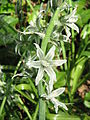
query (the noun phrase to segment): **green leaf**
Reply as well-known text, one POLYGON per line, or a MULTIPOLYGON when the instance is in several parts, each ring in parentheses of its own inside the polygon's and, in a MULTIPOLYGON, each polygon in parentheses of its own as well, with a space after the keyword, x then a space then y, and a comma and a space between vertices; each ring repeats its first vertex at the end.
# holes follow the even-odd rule
POLYGON ((86 57, 90 58, 90 52, 88 51, 84 51, 81 56, 88 56, 86 57))
POLYGON ((18 20, 19 19, 14 16, 5 16, 4 18, 5 22, 6 22, 12 26, 15 26, 18 21, 18 20))
POLYGON ((61 114, 47 114, 47 120, 80 120, 80 118, 78 116, 70 115, 63 113, 59 113, 61 114))
POLYGON ((90 92, 89 92, 87 93, 86 94, 84 100, 84 105, 89 108, 90 108, 90 92))
POLYGON ((22 100, 19 96, 18 94, 17 96, 19 101, 21 105, 21 107, 26 113, 30 120, 32 120, 32 116, 30 114, 28 109, 25 105, 22 100))
POLYGON ((15 87, 19 90, 27 90, 32 91, 32 90, 29 84, 20 84, 15 87))
POLYGON ((36 104, 36 101, 31 98, 30 96, 25 93, 21 91, 15 87, 15 89, 14 87, 15 91, 17 91, 19 93, 31 102, 35 104, 36 104))
POLYGON ((88 10, 81 10, 79 14, 79 18, 77 22, 78 25, 82 27, 83 27, 83 25, 87 23, 90 17, 90 13, 89 15, 90 11, 90 9, 86 9, 88 10))
POLYGON ((55 88, 58 88, 62 86, 65 86, 66 82, 65 76, 66 78, 66 72, 61 72, 57 71, 57 73, 56 71, 57 81, 54 85, 55 88))
POLYGON ((88 101, 90 101, 90 92, 86 93, 86 94, 84 99, 88 101))
POLYGON ((90 102, 85 100, 84 103, 85 106, 89 108, 90 108, 90 102))

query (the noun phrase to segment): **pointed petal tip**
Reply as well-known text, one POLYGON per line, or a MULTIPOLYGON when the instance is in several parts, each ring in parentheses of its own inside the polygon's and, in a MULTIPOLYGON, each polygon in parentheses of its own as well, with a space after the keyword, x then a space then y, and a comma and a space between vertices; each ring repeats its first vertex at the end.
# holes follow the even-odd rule
POLYGON ((37 80, 35 78, 35 86, 39 85, 38 84, 37 80))
POLYGON ((35 47, 38 48, 39 48, 39 45, 36 43, 34 43, 35 47))

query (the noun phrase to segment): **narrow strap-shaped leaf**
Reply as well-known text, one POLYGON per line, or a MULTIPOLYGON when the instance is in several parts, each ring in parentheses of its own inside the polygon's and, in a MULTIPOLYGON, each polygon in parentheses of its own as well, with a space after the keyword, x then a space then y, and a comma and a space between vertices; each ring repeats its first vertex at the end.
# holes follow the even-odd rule
POLYGON ((41 47, 44 53, 46 52, 46 48, 49 40, 50 38, 50 36, 53 30, 55 24, 55 20, 57 20, 57 17, 60 11, 60 8, 57 8, 54 15, 51 19, 48 27, 46 31, 46 33, 44 39, 42 41, 42 46, 41 47))

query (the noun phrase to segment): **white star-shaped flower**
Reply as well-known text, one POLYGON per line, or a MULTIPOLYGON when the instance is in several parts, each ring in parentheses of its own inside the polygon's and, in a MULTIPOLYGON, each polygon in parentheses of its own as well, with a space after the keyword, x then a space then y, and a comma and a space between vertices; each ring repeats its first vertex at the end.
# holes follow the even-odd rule
POLYGON ((37 49, 37 57, 40 59, 36 61, 32 61, 31 59, 28 60, 26 64, 29 68, 34 67, 35 68, 39 68, 35 81, 35 84, 38 85, 39 81, 43 78, 44 74, 44 71, 47 73, 51 80, 56 81, 56 74, 53 69, 53 66, 60 66, 65 63, 66 63, 66 60, 52 60, 55 54, 55 46, 53 45, 48 52, 46 56, 45 56, 43 51, 42 50, 39 46, 39 45, 35 43, 35 45, 37 49))
POLYGON ((65 25, 66 33, 69 34, 69 37, 70 35, 69 28, 66 28, 69 27, 77 31, 79 34, 79 29, 75 24, 78 19, 78 16, 74 14, 76 14, 77 7, 75 7, 75 8, 72 12, 72 13, 66 16, 64 17, 66 18, 64 18, 66 22, 65 23, 66 26, 65 25))
POLYGON ((53 91, 47 95, 48 94, 44 94, 40 96, 45 98, 46 98, 46 99, 51 101, 54 105, 55 111, 57 114, 58 110, 58 106, 59 106, 65 109, 66 110, 68 110, 67 106, 63 103, 57 100, 55 97, 57 97, 62 94, 65 90, 65 88, 64 87, 60 88, 59 88, 53 91))

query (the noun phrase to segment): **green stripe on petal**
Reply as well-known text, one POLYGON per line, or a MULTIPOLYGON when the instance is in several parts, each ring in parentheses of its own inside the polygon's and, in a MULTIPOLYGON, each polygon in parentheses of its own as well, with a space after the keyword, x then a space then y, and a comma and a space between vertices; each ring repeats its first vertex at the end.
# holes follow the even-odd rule
POLYGON ((48 94, 50 94, 53 89, 53 85, 54 83, 53 79, 50 79, 49 81, 48 90, 48 94))
POLYGON ((39 59, 40 59, 44 58, 44 54, 42 50, 39 46, 38 44, 34 43, 37 49, 37 55, 39 59))
POLYGON ((52 60, 55 54, 55 46, 53 45, 48 52, 45 58, 48 60, 52 60))
POLYGON ((44 69, 50 78, 51 79, 54 81, 56 81, 56 74, 52 68, 52 67, 49 66, 49 67, 44 68, 44 69))

